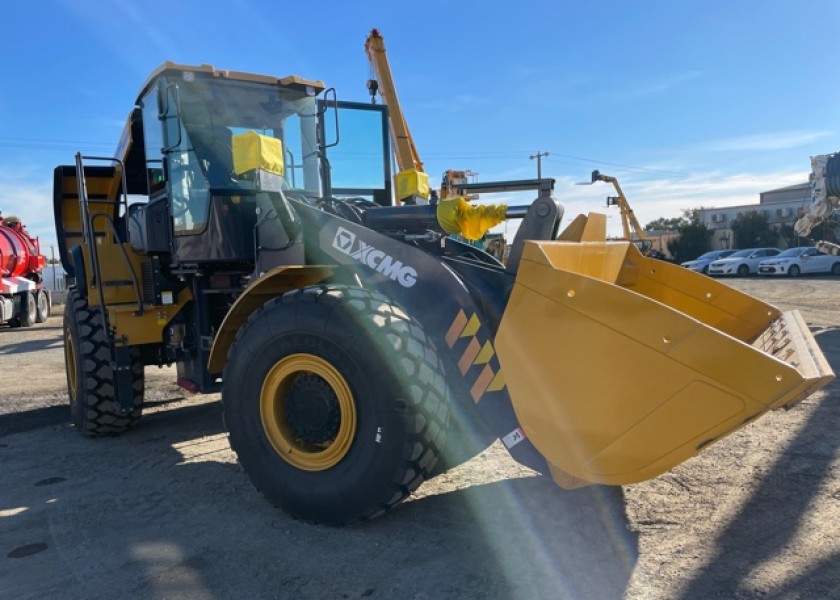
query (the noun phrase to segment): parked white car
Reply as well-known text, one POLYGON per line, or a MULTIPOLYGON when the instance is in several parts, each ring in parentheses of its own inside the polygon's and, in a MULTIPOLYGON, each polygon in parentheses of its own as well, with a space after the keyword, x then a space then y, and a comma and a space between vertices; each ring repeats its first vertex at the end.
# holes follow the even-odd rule
POLYGON ((795 278, 801 274, 824 273, 831 273, 840 276, 840 257, 830 255, 820 252, 814 247, 796 247, 787 249, 775 257, 760 262, 758 273, 764 275, 787 275, 795 278))
POLYGON ((709 270, 708 274, 713 276, 730 275, 744 276, 757 273, 759 264, 762 261, 770 258, 779 254, 781 250, 774 248, 755 248, 737 251, 726 258, 713 261, 709 266, 709 270))
POLYGON ((725 258, 737 251, 734 249, 729 249, 727 250, 716 250, 705 253, 693 260, 681 263, 681 266, 704 274, 708 274, 708 266, 715 260, 725 258))

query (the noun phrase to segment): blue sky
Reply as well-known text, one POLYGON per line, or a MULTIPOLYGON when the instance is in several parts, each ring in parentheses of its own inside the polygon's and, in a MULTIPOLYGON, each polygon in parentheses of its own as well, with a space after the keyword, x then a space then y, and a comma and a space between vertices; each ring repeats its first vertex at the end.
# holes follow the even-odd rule
MULTIPOLYGON (((656 218, 678 216, 683 208, 758 202, 758 192, 806 181, 810 155, 840 151, 840 82, 834 32, 840 22, 840 3, 828 1, 796 2, 722 2, 717 0, 670 2, 392 2, 224 1, 42 0, 4 5, 4 35, 0 37, 0 211, 19 215, 47 245, 54 240, 51 200, 52 170, 58 164, 72 164, 74 151, 111 154, 136 95, 149 73, 164 60, 282 76, 293 73, 335 86, 341 99, 367 101, 365 82, 370 75, 363 42, 372 26, 382 31, 405 113, 431 181, 437 185, 446 168, 472 169, 482 181, 534 177, 537 165, 528 155, 548 150, 542 172, 557 179, 556 195, 565 203, 568 216, 601 208, 611 189, 604 184, 580 188, 593 168, 618 177, 642 224, 656 218)), ((620 232, 619 218, 611 208, 610 233, 620 232)))

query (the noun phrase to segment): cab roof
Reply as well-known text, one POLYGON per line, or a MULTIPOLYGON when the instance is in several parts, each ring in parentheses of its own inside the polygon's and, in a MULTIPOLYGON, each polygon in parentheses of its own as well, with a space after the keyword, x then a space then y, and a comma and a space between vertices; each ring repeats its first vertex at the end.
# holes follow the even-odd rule
POLYGON ((165 74, 189 72, 206 74, 215 77, 241 81, 253 82, 302 89, 310 88, 316 95, 326 87, 321 80, 308 80, 295 75, 291 75, 280 78, 272 76, 225 70, 217 70, 211 65, 206 64, 198 66, 182 65, 167 61, 153 71, 144 84, 137 98, 138 103, 159 78, 165 74))

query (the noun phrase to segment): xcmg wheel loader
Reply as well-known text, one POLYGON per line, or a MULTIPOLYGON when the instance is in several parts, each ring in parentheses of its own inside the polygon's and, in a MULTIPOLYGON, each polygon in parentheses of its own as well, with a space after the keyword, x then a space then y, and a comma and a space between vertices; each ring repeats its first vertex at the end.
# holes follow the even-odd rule
POLYGON ((553 179, 469 184, 469 193, 532 189, 536 198, 527 206, 471 205, 462 199, 394 204, 386 106, 341 102, 320 81, 271 77, 166 63, 156 70, 141 89, 113 159, 76 155, 75 164, 55 168, 54 208, 64 267, 74 279, 64 319, 66 367, 72 419, 79 432, 92 436, 122 433, 137 424, 143 412, 143 366, 176 364, 179 385, 196 393, 220 392, 231 445, 255 486, 273 503, 302 519, 333 524, 355 523, 388 511, 411 493, 464 438, 501 439, 515 459, 569 487, 587 484, 624 485, 657 476, 770 409, 791 405, 828 382, 833 375, 803 321, 702 275, 642 256, 630 242, 606 242, 604 216, 577 217, 561 234, 562 205, 553 195, 553 179), (451 235, 479 236, 502 218, 520 220, 506 264, 451 235))

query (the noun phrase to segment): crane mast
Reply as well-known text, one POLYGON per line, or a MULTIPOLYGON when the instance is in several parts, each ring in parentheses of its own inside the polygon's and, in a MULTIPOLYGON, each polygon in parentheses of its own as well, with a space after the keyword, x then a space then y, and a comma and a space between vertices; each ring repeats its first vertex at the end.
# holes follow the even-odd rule
POLYGON ((395 177, 396 183, 397 197, 400 202, 416 202, 418 197, 427 200, 429 196, 428 176, 425 172, 399 102, 387 57, 383 38, 377 29, 372 29, 365 43, 365 49, 377 83, 369 87, 374 100, 376 91, 380 93, 389 111, 389 126, 397 164, 399 171, 395 177))
POLYGON ((643 241, 647 239, 643 229, 640 225, 619 184, 617 178, 602 174, 598 170, 592 171, 592 182, 601 181, 613 184, 617 194, 617 197, 609 197, 607 201, 607 206, 614 205, 619 206, 624 237, 629 241, 634 240, 633 232, 636 240, 643 241))

